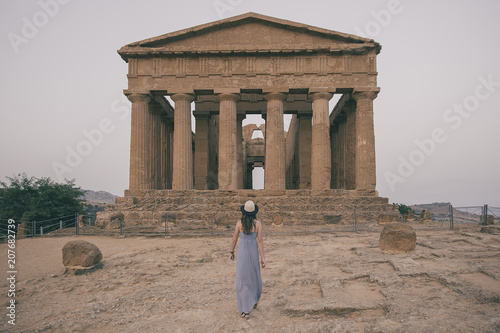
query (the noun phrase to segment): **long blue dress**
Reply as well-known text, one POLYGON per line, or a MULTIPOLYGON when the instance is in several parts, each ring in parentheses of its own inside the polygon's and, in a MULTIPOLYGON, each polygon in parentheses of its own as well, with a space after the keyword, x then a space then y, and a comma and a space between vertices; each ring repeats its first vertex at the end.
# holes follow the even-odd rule
POLYGON ((244 232, 240 232, 240 241, 238 247, 236 269, 236 288, 237 304, 240 312, 250 313, 254 306, 260 299, 262 291, 262 281, 259 263, 259 252, 257 244, 257 233, 253 232, 249 234, 245 234, 244 232))

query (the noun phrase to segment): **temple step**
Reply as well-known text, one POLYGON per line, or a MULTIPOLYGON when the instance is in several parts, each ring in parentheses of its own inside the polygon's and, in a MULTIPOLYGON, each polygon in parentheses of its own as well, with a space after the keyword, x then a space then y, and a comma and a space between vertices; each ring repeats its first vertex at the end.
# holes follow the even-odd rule
POLYGON ((98 213, 96 225, 106 227, 117 224, 112 220, 121 220, 126 228, 142 227, 163 230, 168 226, 171 232, 176 230, 180 232, 208 230, 212 232, 220 232, 232 227, 241 216, 240 207, 248 200, 253 200, 259 207, 259 213, 258 218, 266 225, 302 226, 319 224, 323 225, 334 224, 341 225, 352 224, 355 213, 366 221, 377 222, 381 215, 388 216, 392 214, 397 219, 397 209, 388 203, 388 199, 360 191, 308 191, 304 190, 296 191, 181 191, 150 190, 148 191, 128 191, 125 196, 117 199, 115 204, 107 206, 105 211, 98 213))

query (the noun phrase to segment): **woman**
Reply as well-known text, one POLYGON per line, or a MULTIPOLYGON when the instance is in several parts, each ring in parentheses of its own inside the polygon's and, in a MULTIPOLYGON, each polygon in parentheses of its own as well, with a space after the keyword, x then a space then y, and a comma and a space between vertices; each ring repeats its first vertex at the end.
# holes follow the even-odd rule
POLYGON ((234 261, 234 250, 239 236, 241 239, 238 248, 236 275, 236 292, 238 308, 242 318, 248 319, 250 311, 254 308, 256 308, 261 296, 262 288, 262 281, 259 263, 259 254, 260 252, 261 265, 263 269, 266 265, 266 262, 263 249, 262 228, 262 223, 255 218, 258 211, 258 206, 252 201, 248 201, 241 207, 242 215, 241 219, 237 222, 233 238, 232 239, 230 251, 230 259, 234 261))

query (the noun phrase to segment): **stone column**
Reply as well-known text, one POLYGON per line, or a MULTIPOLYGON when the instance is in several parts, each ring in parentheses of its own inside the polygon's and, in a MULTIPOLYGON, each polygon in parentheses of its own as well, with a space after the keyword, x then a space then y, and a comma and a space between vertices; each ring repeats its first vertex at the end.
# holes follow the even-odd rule
POLYGON ((155 102, 151 100, 149 107, 151 115, 150 120, 149 132, 150 142, 150 177, 151 189, 161 189, 162 186, 161 181, 161 144, 162 134, 161 136, 162 128, 161 130, 162 124, 161 115, 162 111, 161 107, 155 102))
POLYGON ((336 177, 337 179, 336 170, 337 164, 335 159, 336 155, 336 143, 335 138, 336 134, 335 127, 335 122, 331 122, 330 125, 330 130, 331 160, 331 174, 330 187, 333 189, 337 188, 336 187, 336 177))
POLYGON ((161 185, 160 189, 167 189, 167 177, 168 163, 167 165, 168 157, 167 158, 168 150, 168 135, 167 128, 166 124, 167 120, 163 115, 161 121, 161 138, 160 161, 160 177, 161 185))
POLYGON ((209 113, 201 111, 195 111, 196 129, 195 141, 195 145, 194 168, 195 166, 194 175, 194 188, 197 190, 208 190, 208 161, 209 139, 208 135, 209 119, 209 113))
POLYGON ((313 101, 313 119, 312 132, 311 155, 311 185, 312 189, 330 189, 331 171, 331 152, 330 143, 329 108, 328 102, 333 96, 333 94, 325 92, 318 92, 310 95, 310 97, 313 101))
POLYGON ((331 155, 332 164, 331 166, 332 170, 331 174, 332 174, 331 184, 333 189, 339 189, 339 172, 338 149, 338 122, 335 120, 331 126, 330 136, 331 138, 331 151, 332 157, 331 155))
POLYGON ((298 142, 299 146, 298 150, 299 160, 299 189, 311 189, 311 151, 312 129, 312 115, 299 115, 299 137, 298 142))
POLYGON ((173 121, 169 119, 166 124, 166 129, 168 137, 168 141, 167 145, 168 149, 167 156, 167 179, 166 188, 168 189, 172 189, 173 167, 173 160, 174 142, 173 144, 174 138, 173 121))
POLYGON ((236 104, 239 99, 238 94, 227 93, 217 94, 216 98, 219 100, 219 164, 218 181, 220 190, 236 190, 238 187, 238 167, 237 144, 237 115, 236 104))
POLYGON ((346 189, 346 118, 344 113, 337 116, 338 120, 338 133, 337 137, 338 141, 338 149, 337 153, 338 157, 338 184, 340 189, 346 189))
POLYGON ((247 178, 248 174, 247 169, 247 151, 246 142, 242 140, 242 162, 241 167, 242 165, 243 181, 243 187, 241 188, 246 189, 247 187, 247 178))
POLYGON ((219 116, 214 114, 209 118, 208 138, 210 139, 208 145, 209 150, 208 157, 208 189, 213 190, 218 189, 218 160, 219 152, 218 154, 219 140, 219 125, 218 127, 219 120, 219 116))
POLYGON ((238 178, 237 187, 239 189, 244 189, 244 173, 244 169, 243 146, 242 127, 242 123, 246 116, 245 114, 237 114, 236 136, 237 152, 237 180, 238 178))
POLYGON ((285 147, 284 130, 283 107, 284 101, 287 97, 287 95, 283 93, 266 93, 263 98, 267 101, 266 125, 265 148, 265 183, 264 188, 271 190, 285 190, 286 165, 285 160, 285 147))
POLYGON ((373 101, 376 97, 379 91, 363 91, 357 92, 355 91, 352 95, 356 102, 356 182, 356 189, 365 189, 374 190, 376 185, 375 143, 373 116, 373 101))
POLYGON ((351 190, 356 188, 356 168, 355 164, 356 158, 356 115, 354 105, 351 105, 351 102, 348 102, 344 108, 346 115, 346 122, 345 153, 345 189, 351 190))
POLYGON ((174 117, 174 146, 173 169, 172 189, 177 190, 186 190, 193 189, 193 162, 192 141, 191 118, 191 102, 195 100, 193 94, 175 94, 170 97, 175 102, 174 117))
POLYGON ((149 149, 150 143, 149 128, 151 115, 149 111, 149 102, 151 99, 148 93, 132 93, 127 96, 132 103, 131 118, 131 141, 130 158, 129 189, 133 190, 140 189, 149 189, 150 187, 149 177, 150 165, 150 153, 149 149))

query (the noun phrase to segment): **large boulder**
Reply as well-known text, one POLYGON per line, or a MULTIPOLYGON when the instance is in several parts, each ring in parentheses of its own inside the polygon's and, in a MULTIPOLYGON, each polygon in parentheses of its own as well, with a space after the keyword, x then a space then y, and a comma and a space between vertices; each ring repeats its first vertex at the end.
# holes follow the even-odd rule
POLYGON ((80 240, 74 240, 76 241, 71 241, 65 244, 62 250, 63 262, 66 268, 66 273, 75 274, 86 272, 101 265, 102 254, 99 248, 95 245, 86 241, 80 240))
POLYGON ((398 223, 390 224, 385 226, 380 235, 379 244, 381 250, 391 253, 400 253, 409 252, 415 249, 416 243, 416 233, 412 227, 406 224, 398 223))

